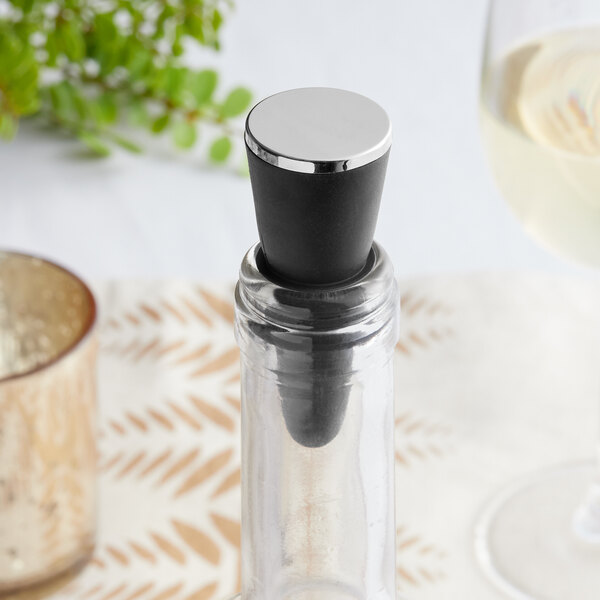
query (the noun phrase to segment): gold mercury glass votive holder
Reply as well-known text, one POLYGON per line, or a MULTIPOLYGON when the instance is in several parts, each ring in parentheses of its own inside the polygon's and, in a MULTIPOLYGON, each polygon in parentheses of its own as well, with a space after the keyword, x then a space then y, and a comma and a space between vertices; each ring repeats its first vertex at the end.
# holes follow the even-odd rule
POLYGON ((82 566, 93 551, 96 523, 96 451, 95 440, 96 344, 94 333, 96 306, 92 293, 80 279, 65 269, 48 261, 22 254, 0 251, 0 593, 43 582, 82 566))

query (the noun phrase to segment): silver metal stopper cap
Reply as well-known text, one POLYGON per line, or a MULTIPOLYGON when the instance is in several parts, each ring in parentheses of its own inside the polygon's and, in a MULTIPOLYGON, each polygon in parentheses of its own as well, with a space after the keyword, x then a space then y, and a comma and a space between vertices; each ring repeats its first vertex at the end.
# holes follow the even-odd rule
POLYGON ((390 149, 392 137, 391 124, 388 115, 377 103, 357 93, 333 88, 318 88, 314 87, 290 90, 273 95, 258 103, 251 111, 246 122, 245 141, 252 153, 264 161, 283 169, 304 173, 330 173, 350 170, 366 165, 382 157, 390 149))

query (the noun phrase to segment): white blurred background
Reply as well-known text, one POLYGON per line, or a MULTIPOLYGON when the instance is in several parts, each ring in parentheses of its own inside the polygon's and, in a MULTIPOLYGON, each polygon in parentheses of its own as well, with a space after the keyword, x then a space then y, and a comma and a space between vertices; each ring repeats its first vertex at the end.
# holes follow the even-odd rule
MULTIPOLYGON (((270 0, 240 1, 224 27, 222 53, 191 53, 192 63, 221 70, 223 91, 237 83, 249 86, 257 99, 284 89, 306 86, 330 86, 350 89, 372 97, 389 111, 394 124, 395 138, 376 238, 389 250, 400 276, 474 270, 537 270, 574 273, 577 269, 546 253, 527 237, 497 192, 485 162, 478 129, 479 67, 486 7, 485 0, 409 0, 274 2, 270 0)), ((235 280, 242 255, 257 238, 249 180, 226 169, 201 166, 199 154, 181 157, 174 152, 151 148, 141 157, 120 152, 105 160, 76 159, 75 144, 25 124, 13 144, 0 144, 0 247, 38 253, 63 263, 89 278, 158 278, 177 275, 195 279, 235 280)))

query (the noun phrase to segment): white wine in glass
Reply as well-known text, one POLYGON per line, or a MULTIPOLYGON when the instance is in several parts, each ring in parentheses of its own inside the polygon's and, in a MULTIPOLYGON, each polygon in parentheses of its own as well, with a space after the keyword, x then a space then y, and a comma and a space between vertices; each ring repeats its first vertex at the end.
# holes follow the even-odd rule
MULTIPOLYGON (((481 100, 482 131, 489 162, 502 195, 530 235, 558 255, 592 267, 600 267, 600 0, 491 0, 482 75, 481 100)), ((510 484, 486 507, 476 530, 476 553, 487 575, 511 597, 524 600, 600 600, 600 465, 596 463, 558 466, 510 484)))
POLYGON ((486 146, 500 190, 529 233, 543 244, 559 254, 593 266, 600 267, 600 26, 596 28, 570 30, 552 33, 528 41, 510 49, 507 54, 485 68, 482 92, 482 126, 486 146))

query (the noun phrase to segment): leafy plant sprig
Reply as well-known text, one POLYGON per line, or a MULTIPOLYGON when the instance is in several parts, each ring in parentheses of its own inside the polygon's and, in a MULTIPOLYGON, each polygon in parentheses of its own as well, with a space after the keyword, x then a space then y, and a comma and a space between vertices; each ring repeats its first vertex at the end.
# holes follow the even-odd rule
POLYGON ((218 134, 209 147, 209 158, 216 162, 225 162, 231 153, 232 120, 245 112, 251 101, 251 93, 244 87, 235 87, 219 101, 217 93, 218 73, 213 69, 197 70, 185 66, 182 60, 185 46, 191 41, 218 50, 224 10, 232 6, 225 0, 0 0, 0 138, 11 139, 16 134, 19 120, 24 117, 38 115, 80 139, 90 150, 99 155, 109 155, 113 143, 133 152, 141 151, 140 147, 117 130, 116 124, 126 121, 132 126, 145 128, 154 134, 170 133, 176 146, 182 149, 191 148, 197 142, 201 124, 209 124, 218 134))

